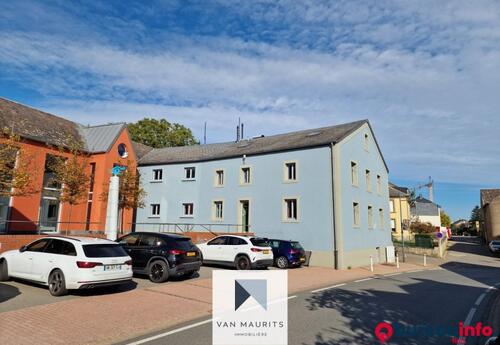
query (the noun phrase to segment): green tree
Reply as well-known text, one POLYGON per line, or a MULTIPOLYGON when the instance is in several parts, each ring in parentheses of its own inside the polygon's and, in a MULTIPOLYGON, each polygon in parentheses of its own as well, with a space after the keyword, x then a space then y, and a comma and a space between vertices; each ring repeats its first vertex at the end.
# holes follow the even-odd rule
POLYGON ((135 123, 128 124, 128 129, 131 136, 132 140, 149 146, 155 148, 195 145, 200 143, 195 138, 191 130, 183 125, 176 123, 171 123, 164 119, 157 120, 157 119, 144 118, 135 123))
POLYGON ((472 210, 471 213, 470 221, 472 224, 476 222, 477 221, 482 222, 483 220, 483 216, 482 211, 479 206, 476 205, 472 210))
POLYGON ((440 216, 441 220, 441 226, 446 227, 450 227, 451 225, 451 219, 448 214, 446 214, 444 210, 441 210, 440 216))

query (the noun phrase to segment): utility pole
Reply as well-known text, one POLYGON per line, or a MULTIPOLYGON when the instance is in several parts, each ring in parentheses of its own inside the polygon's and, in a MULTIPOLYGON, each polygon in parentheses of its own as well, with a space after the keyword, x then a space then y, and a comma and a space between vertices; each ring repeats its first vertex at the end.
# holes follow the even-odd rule
POLYGON ((402 241, 402 257, 404 263, 405 261, 405 248, 404 231, 404 227, 402 213, 402 207, 401 196, 399 196, 399 204, 400 208, 399 212, 400 216, 401 237, 402 241))

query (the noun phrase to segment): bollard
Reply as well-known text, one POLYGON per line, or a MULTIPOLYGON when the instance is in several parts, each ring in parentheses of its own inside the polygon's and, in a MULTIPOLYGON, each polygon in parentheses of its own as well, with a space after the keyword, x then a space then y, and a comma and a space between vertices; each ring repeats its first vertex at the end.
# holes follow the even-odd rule
POLYGON ((400 268, 399 261, 399 256, 396 256, 396 266, 398 270, 400 268))
POLYGON ((426 254, 424 254, 424 267, 427 266, 426 254))
POLYGON ((370 269, 372 273, 374 271, 373 264, 373 256, 370 256, 370 269))

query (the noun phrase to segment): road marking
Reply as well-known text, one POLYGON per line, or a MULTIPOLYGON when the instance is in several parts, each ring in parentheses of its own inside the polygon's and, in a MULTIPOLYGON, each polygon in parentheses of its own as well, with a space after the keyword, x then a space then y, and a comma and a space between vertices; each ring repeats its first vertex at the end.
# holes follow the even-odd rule
POLYGON ((372 277, 370 278, 366 278, 353 281, 357 283, 358 282, 361 282, 368 281, 376 278, 372 277))
POLYGON ((473 318, 476 311, 476 308, 471 308, 464 322, 464 326, 469 326, 473 318))
POLYGON ((171 331, 166 332, 147 338, 139 340, 135 342, 130 343, 127 345, 138 345, 146 343, 155 340, 174 334, 190 329, 206 324, 212 322, 212 319, 207 319, 209 320, 206 320, 189 325, 175 329, 171 331))
POLYGON ((384 275, 384 277, 390 277, 400 275, 403 273, 401 272, 397 273, 395 273, 384 275))
POLYGON ((485 297, 486 296, 486 292, 482 294, 478 297, 478 298, 475 303, 476 306, 479 306, 485 297))
POLYGON ((311 293, 315 293, 323 291, 330 289, 336 288, 339 287, 346 285, 345 283, 341 283, 343 284, 339 284, 323 288, 318 289, 316 290, 312 290, 311 293))

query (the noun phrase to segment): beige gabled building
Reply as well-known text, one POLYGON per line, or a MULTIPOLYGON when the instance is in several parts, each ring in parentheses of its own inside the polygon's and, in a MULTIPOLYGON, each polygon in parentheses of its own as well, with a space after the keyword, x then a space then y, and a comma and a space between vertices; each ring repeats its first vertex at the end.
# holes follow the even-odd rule
POLYGON ((490 241, 494 239, 500 239, 500 189, 480 189, 481 208, 484 219, 484 225, 485 237, 486 241, 490 241))
MULTIPOLYGON (((409 197, 410 193, 409 189, 405 187, 399 187, 392 183, 389 183, 390 211, 390 223, 393 235, 400 240, 403 226, 401 225, 408 222, 411 216, 410 211, 409 197)), ((403 230, 405 238, 409 237, 410 231, 409 233, 409 229, 403 230)))

